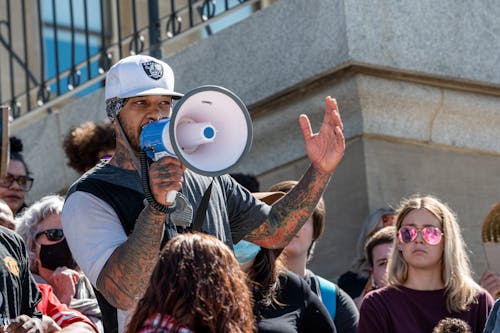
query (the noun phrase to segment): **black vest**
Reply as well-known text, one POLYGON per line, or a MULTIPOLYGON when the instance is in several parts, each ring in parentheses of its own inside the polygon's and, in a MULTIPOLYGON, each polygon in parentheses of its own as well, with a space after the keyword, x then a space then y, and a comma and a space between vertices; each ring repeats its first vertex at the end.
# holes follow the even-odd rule
MULTIPOLYGON (((114 210, 118 216, 125 232, 128 236, 132 233, 138 216, 144 208, 143 199, 144 201, 144 194, 126 187, 121 186, 100 180, 88 178, 76 185, 75 191, 80 191, 89 193, 99 198, 109 204, 114 210)), ((96 296, 102 315, 102 320, 105 333, 118 333, 117 309, 109 303, 99 291, 94 288, 96 296)))

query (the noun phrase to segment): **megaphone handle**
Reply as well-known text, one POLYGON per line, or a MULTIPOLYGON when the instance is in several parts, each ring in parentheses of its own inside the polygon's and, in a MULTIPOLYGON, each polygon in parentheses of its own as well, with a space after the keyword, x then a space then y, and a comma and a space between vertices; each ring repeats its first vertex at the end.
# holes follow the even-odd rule
POLYGON ((174 206, 175 204, 175 203, 177 195, 178 192, 176 191, 169 191, 167 194, 166 198, 166 202, 172 202, 174 206))
POLYGON ((177 195, 177 191, 171 191, 167 193, 167 198, 167 202, 173 202, 173 206, 168 206, 158 203, 153 196, 150 189, 149 182, 148 164, 147 160, 147 156, 145 151, 141 150, 140 153, 141 175, 143 189, 147 203, 154 209, 161 212, 165 213, 169 213, 173 212, 176 208, 175 199, 177 195), (172 200, 168 200, 173 195, 174 195, 172 200))

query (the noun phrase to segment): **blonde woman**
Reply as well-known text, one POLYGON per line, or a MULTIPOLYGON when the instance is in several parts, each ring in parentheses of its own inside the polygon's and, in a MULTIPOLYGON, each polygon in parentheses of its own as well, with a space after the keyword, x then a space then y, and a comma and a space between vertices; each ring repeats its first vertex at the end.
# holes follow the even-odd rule
POLYGON ((493 298, 473 280, 464 242, 455 216, 451 209, 437 198, 430 196, 415 196, 403 201, 397 212, 395 248, 388 263, 388 286, 368 294, 363 301, 360 311, 360 319, 358 332, 431 332, 441 319, 451 317, 463 320, 469 324, 474 332, 482 332, 488 315, 493 305, 493 298))

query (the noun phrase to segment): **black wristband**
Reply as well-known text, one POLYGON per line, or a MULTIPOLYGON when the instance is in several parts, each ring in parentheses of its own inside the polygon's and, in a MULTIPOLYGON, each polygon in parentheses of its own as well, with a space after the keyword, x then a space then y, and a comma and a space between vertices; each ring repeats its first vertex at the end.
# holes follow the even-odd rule
POLYGON ((174 204, 170 206, 163 205, 159 203, 155 200, 152 200, 150 201, 146 199, 144 199, 144 204, 145 206, 149 206, 154 210, 164 213, 172 213, 176 208, 176 204, 174 201, 174 204))

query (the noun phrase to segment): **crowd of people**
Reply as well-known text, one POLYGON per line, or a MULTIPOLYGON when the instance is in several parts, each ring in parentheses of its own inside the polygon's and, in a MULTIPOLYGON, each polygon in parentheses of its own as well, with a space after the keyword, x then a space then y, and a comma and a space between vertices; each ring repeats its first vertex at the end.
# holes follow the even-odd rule
POLYGON ((319 132, 313 133, 307 115, 300 115, 299 121, 310 166, 299 180, 280 181, 262 192, 257 179, 253 175, 237 174, 208 177, 193 173, 172 155, 153 161, 144 157, 140 144, 141 129, 149 123, 171 116, 173 100, 183 97, 174 88, 173 70, 163 61, 148 56, 134 55, 122 59, 108 71, 105 86, 106 113, 109 119, 101 123, 87 122, 71 129, 62 142, 69 166, 82 175, 63 196, 51 193, 28 205, 24 198, 35 182, 22 154, 22 141, 12 136, 7 174, 0 181, 0 268, 4 283, 0 287, 0 332, 95 332, 99 333, 208 332, 483 332, 500 332, 500 272, 486 271, 478 283, 474 279, 458 220, 451 207, 433 195, 415 195, 402 199, 398 208, 382 207, 368 216, 360 228, 356 257, 351 267, 334 282, 311 271, 308 267, 318 241, 325 230, 326 206, 323 194, 345 151, 343 127, 336 101, 330 97, 325 98, 325 114, 319 132), (175 199, 168 195, 173 191, 177 193, 175 199))

